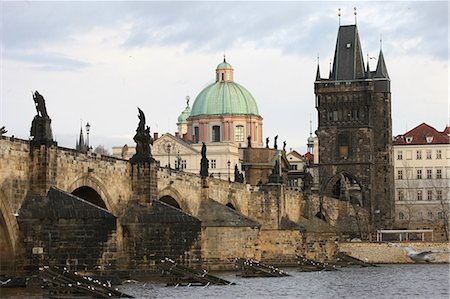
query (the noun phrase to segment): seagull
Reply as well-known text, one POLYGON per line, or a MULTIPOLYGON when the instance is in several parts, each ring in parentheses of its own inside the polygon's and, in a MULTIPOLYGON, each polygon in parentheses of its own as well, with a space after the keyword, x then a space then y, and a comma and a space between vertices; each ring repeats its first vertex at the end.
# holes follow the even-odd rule
POLYGON ((435 258, 430 254, 448 253, 447 251, 431 250, 427 250, 421 251, 419 252, 414 250, 409 247, 402 246, 394 243, 388 242, 388 245, 400 248, 405 251, 410 259, 415 262, 428 262, 426 263, 432 262, 435 258))

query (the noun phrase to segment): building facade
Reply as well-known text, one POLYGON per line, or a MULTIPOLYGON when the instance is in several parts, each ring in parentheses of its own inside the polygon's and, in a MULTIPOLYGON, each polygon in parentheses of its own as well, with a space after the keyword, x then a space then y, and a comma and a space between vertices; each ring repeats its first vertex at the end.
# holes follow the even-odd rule
POLYGON ((370 71, 369 63, 365 69, 357 25, 339 26, 333 65, 329 78, 322 78, 318 66, 315 83, 316 107, 318 114, 318 126, 317 133, 319 144, 318 148, 319 190, 322 195, 331 196, 338 199, 349 200, 360 206, 366 207, 370 211, 372 229, 392 226, 394 207, 394 193, 393 168, 391 155, 392 149, 392 134, 390 82, 383 54, 380 49, 376 71, 370 71), (352 194, 359 192, 358 196, 349 195, 349 188, 352 194))
MULTIPOLYGON (((186 106, 177 119, 177 131, 175 135, 167 133, 159 137, 155 133, 153 145, 151 147, 152 154, 160 167, 168 167, 193 173, 199 173, 200 169, 201 149, 203 141, 206 145, 209 164, 209 174, 217 178, 234 180, 235 166, 242 172, 243 151, 239 149, 250 147, 261 147, 263 143, 263 119, 259 114, 257 103, 251 93, 244 87, 234 81, 234 69, 225 59, 216 67, 216 82, 206 87, 199 93, 191 107, 189 103, 190 98, 186 96, 186 106)), ((134 147, 123 146, 125 147, 113 147, 113 156, 120 157, 127 159, 134 154, 134 147)))
POLYGON ((449 137, 450 130, 448 126, 441 132, 425 123, 423 123, 403 134, 396 136, 393 141, 394 151, 395 185, 395 217, 396 223, 400 228, 413 229, 433 228, 437 230, 437 237, 448 237, 448 216, 450 200, 450 141, 449 137))
POLYGON ((256 102, 251 93, 244 87, 234 81, 234 69, 224 58, 223 62, 218 65, 216 69, 216 81, 202 90, 196 98, 189 116, 186 120, 187 122, 187 134, 186 139, 193 143, 235 142, 240 148, 247 147, 249 137, 251 147, 263 146, 263 120, 259 113, 256 102))

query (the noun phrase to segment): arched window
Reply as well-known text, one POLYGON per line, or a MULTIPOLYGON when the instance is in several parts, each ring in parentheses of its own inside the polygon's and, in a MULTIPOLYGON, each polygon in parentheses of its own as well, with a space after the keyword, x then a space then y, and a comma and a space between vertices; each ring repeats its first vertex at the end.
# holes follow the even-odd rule
POLYGON ((220 126, 213 126, 212 129, 212 142, 220 142, 220 126))
POLYGON ((404 220, 405 218, 405 216, 403 212, 399 212, 399 218, 400 220, 404 220))

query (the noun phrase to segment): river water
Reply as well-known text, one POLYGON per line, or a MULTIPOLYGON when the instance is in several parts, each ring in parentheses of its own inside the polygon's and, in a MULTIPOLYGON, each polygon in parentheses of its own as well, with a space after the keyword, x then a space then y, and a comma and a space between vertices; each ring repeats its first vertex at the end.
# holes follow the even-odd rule
MULTIPOLYGON (((356 267, 342 268, 338 271, 328 272, 297 272, 295 268, 285 269, 292 276, 277 278, 244 278, 238 277, 233 273, 221 273, 216 275, 236 283, 236 285, 225 286, 191 287, 166 287, 163 283, 141 282, 126 284, 119 286, 120 290, 137 298, 162 298, 167 299, 196 298, 228 298, 232 299, 243 298, 350 298, 450 298, 449 285, 449 264, 409 264, 405 265, 383 265, 365 268, 356 267)), ((26 292, 0 289, 1 298, 41 298, 26 292)))

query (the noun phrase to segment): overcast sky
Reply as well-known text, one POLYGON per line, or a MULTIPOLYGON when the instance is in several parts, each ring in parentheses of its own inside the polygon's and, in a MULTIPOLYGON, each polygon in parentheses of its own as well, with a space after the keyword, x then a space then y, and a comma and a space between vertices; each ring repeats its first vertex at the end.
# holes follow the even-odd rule
MULTIPOLYGON (((281 142, 286 139, 288 149, 292 147, 304 153, 311 117, 314 131, 317 126, 317 112, 314 106, 314 83, 318 55, 323 78, 327 76, 336 41, 338 26, 337 8, 342 8, 341 24, 354 24, 353 7, 357 7, 357 22, 364 56, 378 57, 381 36, 383 50, 392 86, 392 114, 394 135, 401 134, 424 122, 442 131, 449 121, 448 96, 449 73, 448 66, 448 2, 349 1, 345 2, 114 2, 15 2, 1 1, 1 47, 0 126, 6 126, 9 135, 28 139, 32 119, 36 113, 31 93, 37 89, 45 98, 55 138, 61 146, 74 147, 82 122, 91 124, 90 142, 92 146, 103 145, 109 149, 115 145, 131 144, 138 122, 136 106, 144 111, 152 132, 175 132, 177 118, 186 105, 185 98, 188 94, 193 100, 205 86, 213 82, 216 68, 226 52, 227 61, 235 68, 235 81, 246 87, 254 96, 264 121, 263 134, 272 140, 277 133, 281 142)), ((370 69, 375 70, 377 59, 370 59, 370 69)))

